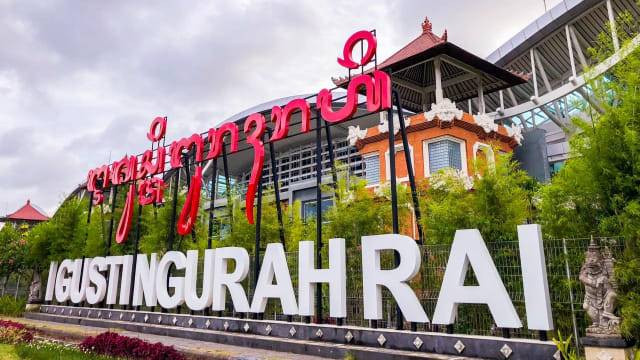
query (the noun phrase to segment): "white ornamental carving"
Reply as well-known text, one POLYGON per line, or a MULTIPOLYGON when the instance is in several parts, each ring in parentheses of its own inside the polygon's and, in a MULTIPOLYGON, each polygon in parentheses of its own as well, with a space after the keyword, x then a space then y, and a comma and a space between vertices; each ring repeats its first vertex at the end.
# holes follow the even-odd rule
POLYGON ((522 126, 518 124, 519 125, 507 126, 505 124, 505 128, 507 132, 508 136, 513 137, 516 142, 520 145, 521 145, 523 139, 522 130, 523 130, 522 126))
POLYGON ((453 168, 446 168, 433 175, 429 179, 429 183, 434 189, 443 190, 448 190, 449 184, 453 182, 461 184, 466 190, 471 190, 473 187, 473 178, 467 175, 460 170, 453 168))
MULTIPOLYGON (((381 112, 380 115, 380 122, 378 126, 378 129, 380 133, 387 133, 388 131, 388 113, 386 112, 381 112)), ((393 117, 394 125, 394 135, 398 133, 400 129, 400 124, 398 115, 394 113, 393 117)), ((409 126, 410 125, 410 121, 409 119, 405 117, 404 120, 405 127, 409 126)))
POLYGON ((498 130, 498 126, 490 116, 486 114, 478 114, 474 115, 474 121, 475 121, 477 125, 481 126, 486 133, 490 133, 492 131, 497 132, 498 130))
POLYGON ((365 138, 367 133, 367 129, 361 129, 359 125, 357 126, 349 126, 348 131, 349 133, 347 139, 349 142, 350 146, 355 146, 356 142, 361 139, 365 138))
POLYGON ((455 103, 448 99, 449 98, 445 98, 440 102, 432 104, 430 111, 424 113, 425 117, 427 121, 433 121, 436 117, 441 121, 445 121, 450 122, 456 119, 462 120, 463 114, 463 110, 457 109, 455 103))

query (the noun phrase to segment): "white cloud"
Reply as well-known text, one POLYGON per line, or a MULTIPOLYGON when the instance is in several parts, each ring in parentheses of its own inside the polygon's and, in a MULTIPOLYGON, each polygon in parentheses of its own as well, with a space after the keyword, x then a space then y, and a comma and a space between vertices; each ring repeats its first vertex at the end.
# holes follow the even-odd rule
POLYGON ((82 181, 88 169, 106 162, 110 154, 114 158, 144 150, 148 144, 144 134, 151 119, 160 114, 170 118, 169 139, 184 135, 192 131, 203 131, 230 116, 256 104, 280 97, 316 91, 331 84, 330 77, 343 73, 335 61, 347 36, 356 30, 374 28, 378 30, 380 58, 388 56, 418 35, 424 15, 429 15, 437 34, 448 28, 449 40, 481 56, 485 56, 543 12, 543 1, 519 0, 393 1, 355 0, 350 2, 332 1, 223 1, 169 2, 143 1, 83 2, 67 1, 30 2, 0 0, 0 205, 0 214, 15 210, 29 198, 50 213, 54 212, 63 196, 82 181))

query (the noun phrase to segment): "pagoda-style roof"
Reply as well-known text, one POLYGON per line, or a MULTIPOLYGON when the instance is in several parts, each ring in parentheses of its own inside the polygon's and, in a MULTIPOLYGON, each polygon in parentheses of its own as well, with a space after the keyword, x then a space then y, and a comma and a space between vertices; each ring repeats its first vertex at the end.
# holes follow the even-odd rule
MULTIPOLYGON (((529 79, 527 75, 508 71, 485 60, 467 51, 448 41, 447 30, 439 37, 432 32, 432 25, 426 17, 422 25, 422 32, 419 36, 378 65, 377 69, 391 72, 393 83, 400 95, 403 107, 414 112, 426 111, 431 104, 436 102, 435 90, 436 86, 436 79, 434 66, 436 58, 440 66, 443 97, 451 100, 456 103, 478 96, 478 77, 482 77, 482 87, 485 95, 489 93, 524 83, 529 79)), ((336 85, 346 88, 349 78, 342 77, 333 80, 336 85)))
POLYGON ((0 221, 29 221, 33 222, 40 221, 46 221, 50 219, 44 212, 36 206, 31 204, 29 199, 26 204, 16 211, 0 219, 0 221))

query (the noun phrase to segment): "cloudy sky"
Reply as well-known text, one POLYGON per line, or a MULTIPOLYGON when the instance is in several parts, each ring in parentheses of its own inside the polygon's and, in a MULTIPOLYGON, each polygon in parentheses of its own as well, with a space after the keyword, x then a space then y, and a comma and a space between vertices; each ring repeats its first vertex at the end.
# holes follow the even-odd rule
MULTIPOLYGON (((543 0, 446 0, 258 1, 246 0, 220 1, 44 1, 0 0, 0 216, 13 211, 29 199, 52 214, 66 194, 84 180, 87 170, 128 153, 138 153, 149 147, 145 134, 151 119, 160 114, 169 117, 168 140, 205 130, 248 107, 283 96, 315 92, 332 84, 329 77, 343 73, 336 60, 347 37, 356 30, 377 28, 379 56, 385 58, 420 34, 420 24, 426 15, 431 19, 435 33, 440 34, 446 28, 451 41, 480 56, 487 55, 544 12, 543 0)), ((554 6, 560 0, 547 0, 547 6, 554 6)))

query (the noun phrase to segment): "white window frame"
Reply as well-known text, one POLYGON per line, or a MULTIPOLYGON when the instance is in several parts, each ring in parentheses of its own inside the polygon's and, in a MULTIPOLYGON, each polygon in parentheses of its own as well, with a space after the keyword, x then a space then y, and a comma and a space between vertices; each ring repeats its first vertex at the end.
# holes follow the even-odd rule
MULTIPOLYGON (((391 176, 390 173, 390 164, 389 149, 385 153, 385 169, 386 181, 390 181, 391 176)), ((409 144, 409 149, 412 168, 415 169, 414 162, 415 164, 414 157, 414 153, 412 145, 409 144)), ((400 144, 395 144, 395 153, 402 152, 404 151, 404 147, 402 143, 398 143, 400 144)), ((396 181, 403 182, 409 181, 409 177, 407 173, 407 176, 400 178, 396 177, 396 181)), ((409 170, 407 166, 407 172, 409 170)))
MULTIPOLYGON (((380 171, 380 156, 378 151, 373 151, 362 155, 362 163, 366 163, 365 159, 373 157, 377 157, 378 159, 378 182, 375 184, 370 184, 367 182, 366 188, 373 188, 379 186, 382 182, 382 180, 380 176, 381 172, 380 171)), ((366 169, 365 167, 365 171, 366 173, 366 169)))
POLYGON ((424 177, 430 177, 429 149, 429 144, 443 140, 450 140, 456 142, 460 144, 460 148, 461 164, 462 168, 461 170, 464 175, 468 176, 467 156, 466 141, 449 135, 441 136, 429 139, 423 141, 423 148, 424 170, 424 177))

